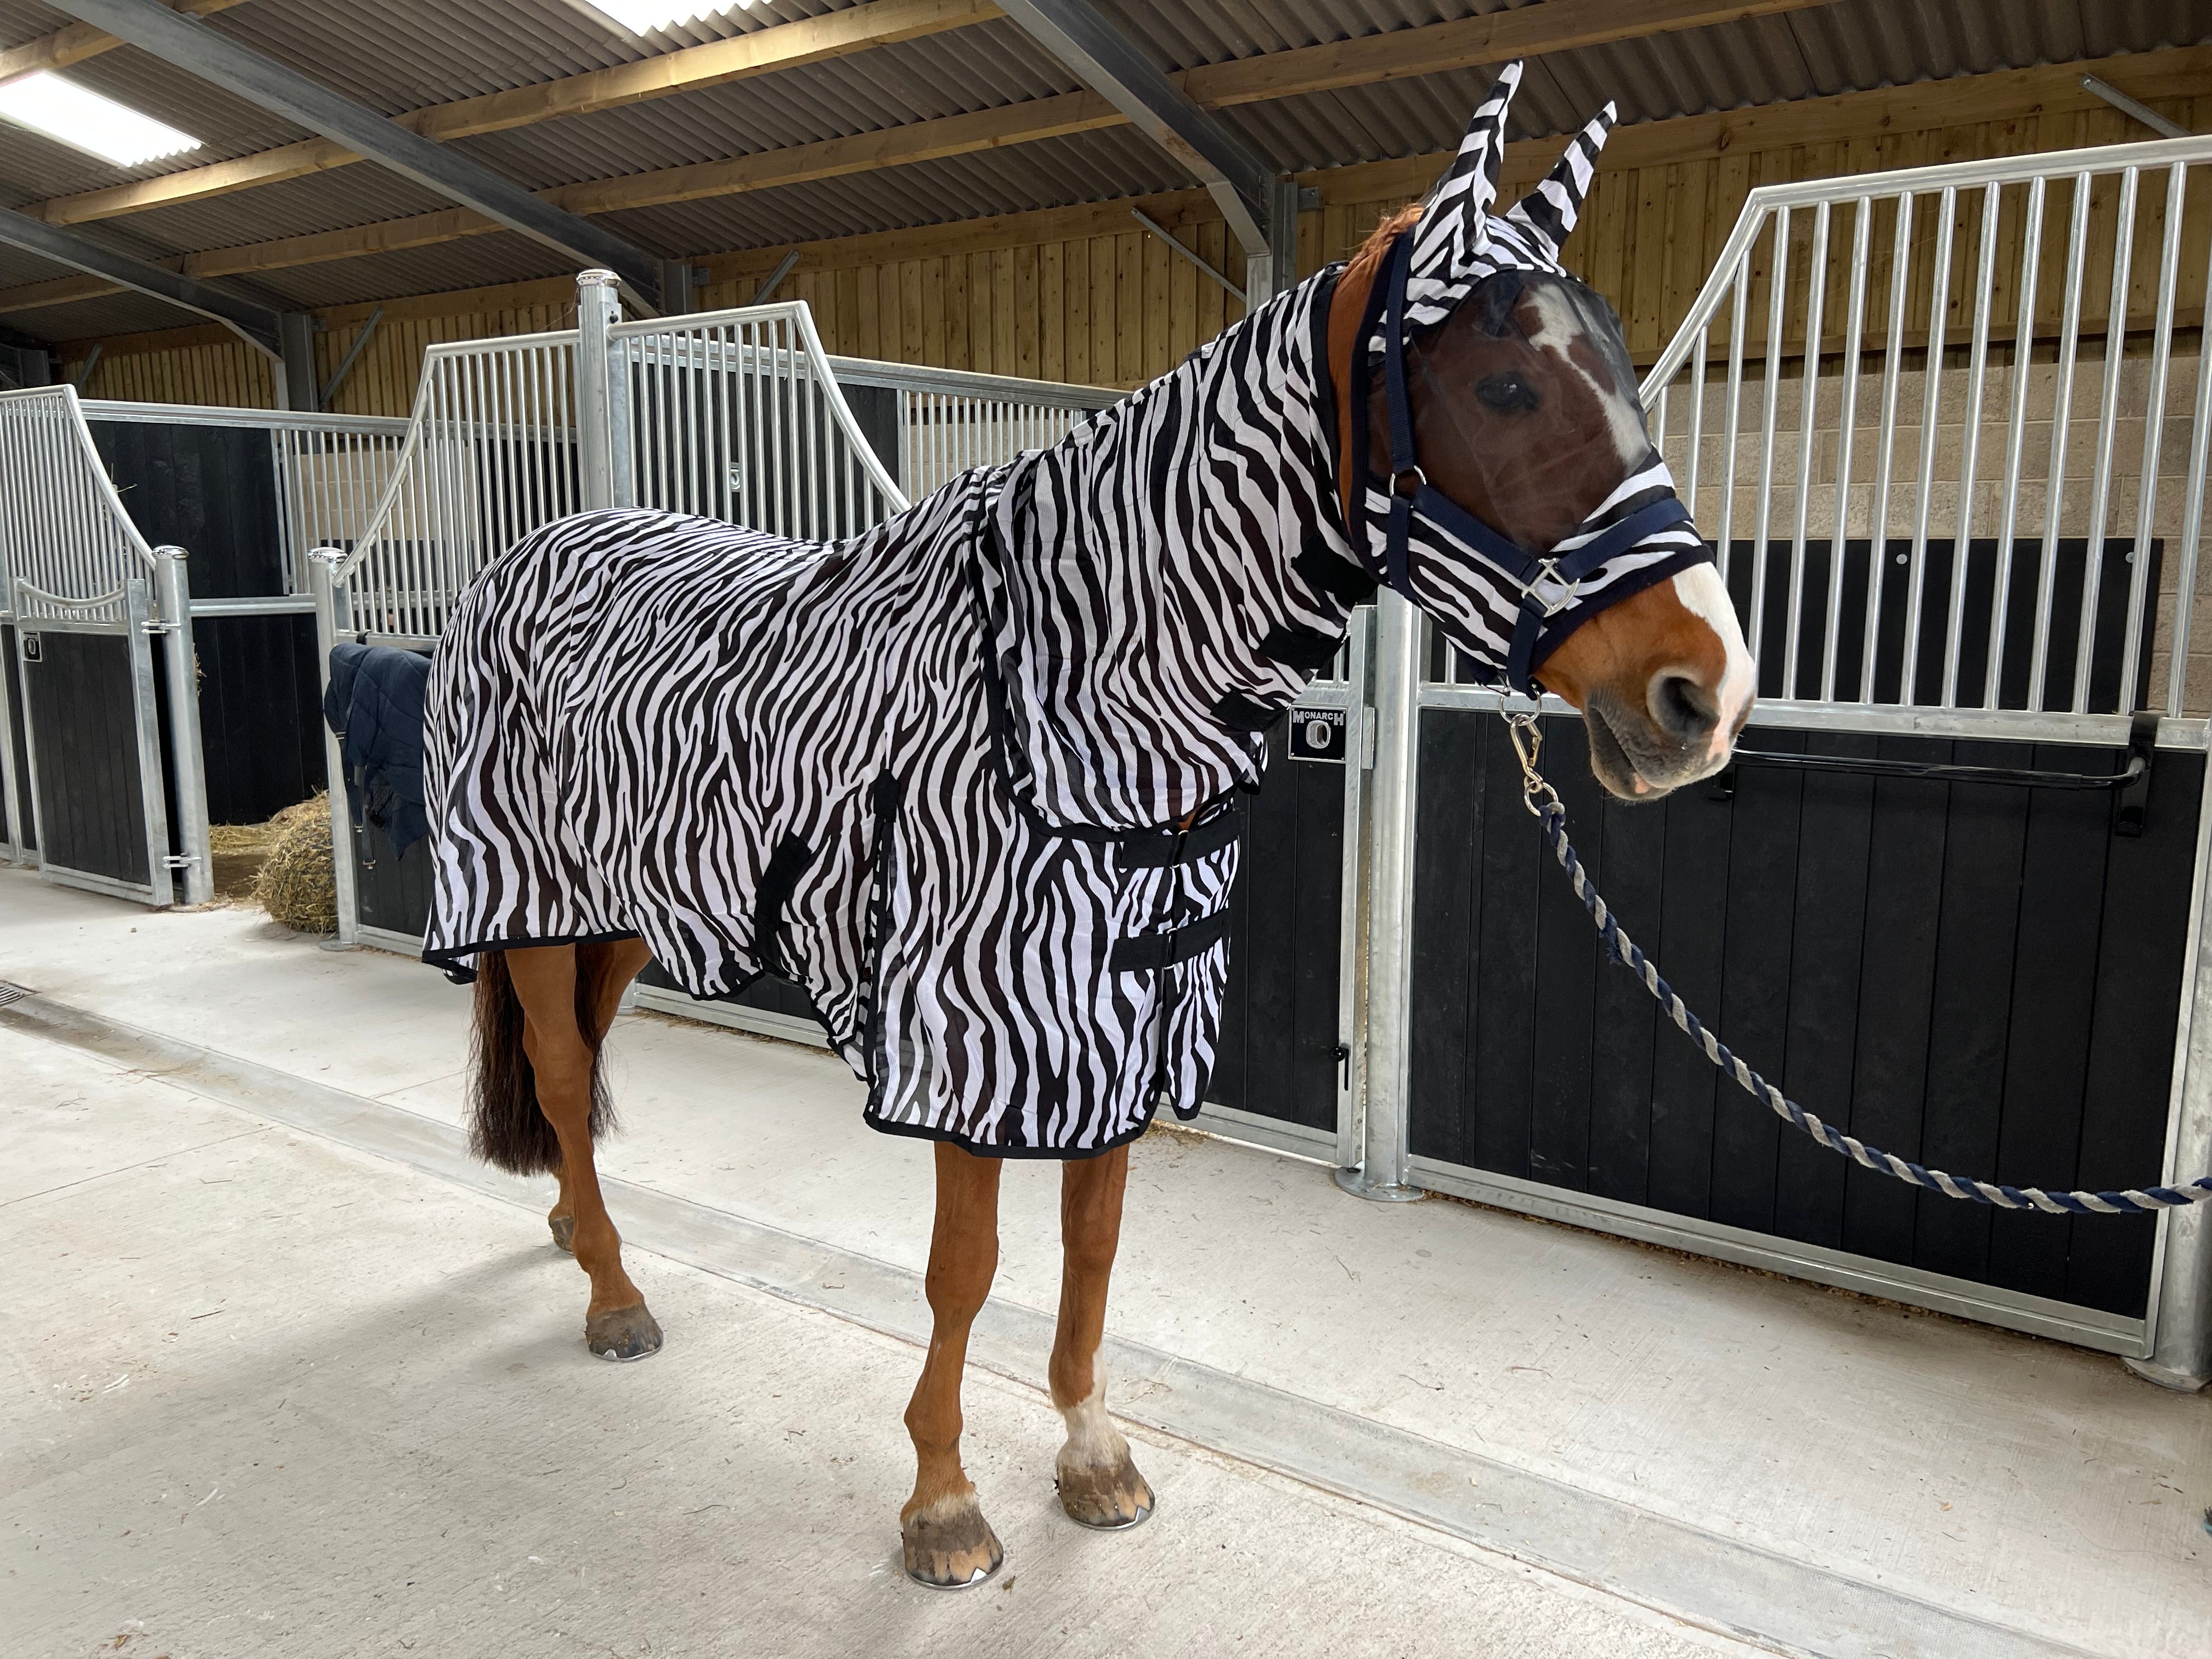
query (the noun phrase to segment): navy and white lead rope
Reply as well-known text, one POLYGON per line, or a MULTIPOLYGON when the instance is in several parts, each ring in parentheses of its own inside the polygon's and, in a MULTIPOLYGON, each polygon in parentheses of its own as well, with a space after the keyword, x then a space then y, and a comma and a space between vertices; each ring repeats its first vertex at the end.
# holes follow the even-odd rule
POLYGON ((1609 955, 1637 975, 1674 1021, 1723 1073, 1820 1145, 1877 1172, 1944 1195, 2014 1210, 2035 1209, 2051 1213, 2138 1214, 2212 1201, 2212 1174, 2172 1187, 2098 1192, 2045 1190, 1955 1176, 1870 1146, 1838 1129, 1790 1100, 1740 1059, 1689 1009, 1626 933, 1584 872, 1566 834, 1565 807, 1534 766, 1540 735, 1531 715, 1509 714, 1506 717, 1522 766, 1524 797, 1573 888, 1595 923, 1609 955))

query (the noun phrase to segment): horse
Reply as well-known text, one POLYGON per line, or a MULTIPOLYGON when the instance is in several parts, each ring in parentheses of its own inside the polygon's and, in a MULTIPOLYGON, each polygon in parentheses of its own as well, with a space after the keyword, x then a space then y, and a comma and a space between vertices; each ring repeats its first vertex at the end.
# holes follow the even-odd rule
POLYGON ((646 1358, 664 1336, 630 1277, 594 1173, 593 1141, 612 1121, 599 1052, 626 985, 653 959, 698 995, 775 972, 806 985, 838 1049, 869 1085, 868 1122, 934 1142, 935 1215, 925 1288, 934 1329, 907 1416, 917 1476, 899 1515, 905 1572, 920 1584, 961 1589, 993 1577, 1004 1555, 960 1460, 965 1344, 995 1274, 999 1178, 1009 1156, 1061 1161, 1064 1279, 1048 1388, 1067 1429, 1054 1466, 1065 1512, 1102 1530, 1141 1522, 1156 1500, 1107 1410, 1099 1352, 1132 1142, 1162 1108, 1195 1114, 1217 1031, 1241 792, 1255 786, 1268 728, 1338 650, 1353 607, 1388 581, 1503 684, 1557 693, 1583 714, 1597 781, 1624 800, 1650 800, 1724 766, 1753 699, 1753 669, 1729 595, 1650 441, 1617 315, 1559 264, 1613 114, 1593 118, 1534 191, 1492 216, 1514 64, 1477 109, 1458 154, 1425 202, 1384 222, 1352 258, 1291 289, 1054 447, 966 477, 852 542, 811 547, 664 513, 617 512, 565 520, 523 539, 471 586, 434 664, 425 745, 436 889, 424 958, 474 985, 473 1142, 507 1170, 558 1176, 550 1231, 590 1279, 586 1346, 610 1360, 646 1358))

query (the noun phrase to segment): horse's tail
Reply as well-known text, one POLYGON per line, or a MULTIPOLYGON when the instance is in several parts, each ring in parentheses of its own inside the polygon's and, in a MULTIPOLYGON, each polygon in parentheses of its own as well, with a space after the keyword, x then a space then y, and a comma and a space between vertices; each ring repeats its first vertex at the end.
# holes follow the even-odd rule
MULTIPOLYGON (((471 1086, 473 1111, 470 1147, 476 1156, 503 1170, 525 1176, 559 1171, 562 1159, 555 1130, 538 1103, 534 1074, 524 1042, 525 1015, 502 950, 487 950, 477 954, 471 1086)), ((594 1141, 613 1126, 613 1108, 602 1072, 598 1008, 613 953, 603 947, 570 946, 576 957, 574 1027, 592 1054, 590 1130, 594 1141)))

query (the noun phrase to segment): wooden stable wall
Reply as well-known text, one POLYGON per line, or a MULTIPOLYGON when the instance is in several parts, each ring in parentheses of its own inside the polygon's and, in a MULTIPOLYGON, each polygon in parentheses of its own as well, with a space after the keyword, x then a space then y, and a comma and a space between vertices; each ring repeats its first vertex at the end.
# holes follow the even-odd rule
MULTIPOLYGON (((807 300, 830 351, 898 362, 1126 386, 1155 377, 1242 313, 1242 305, 1130 218, 1136 204, 1240 283, 1243 266, 1204 192, 1194 191, 801 245, 801 263, 776 295, 807 300)), ((2142 126, 2075 89, 2069 65, 1651 123, 1617 131, 1569 254, 1570 263, 1619 307, 1636 356, 1647 361, 1661 348, 1711 269, 1749 190, 1758 184, 2130 141, 2148 136, 2142 126)), ((333 405, 349 413, 406 414, 424 346, 439 340, 518 333, 568 325, 569 284, 556 280, 387 302, 380 331, 333 405)), ((268 403, 266 364, 217 331, 197 329, 106 340, 87 394, 159 401, 268 403)), ((1298 261, 1304 271, 1352 252, 1382 216, 1418 196, 1443 163, 1433 155, 1305 174, 1322 206, 1301 216, 1298 261)), ((708 258, 701 308, 746 303, 789 249, 778 247, 708 258)), ((362 304, 325 310, 318 354, 326 378, 376 307, 362 304)), ((1558 153, 1558 141, 1529 142, 1509 151, 1504 189, 1525 188, 1558 153)), ((2212 94, 2151 98, 2160 111, 2196 130, 2212 128, 2212 94)), ((2202 316, 2203 263, 2192 253, 2183 267, 2182 316, 2202 316)), ((2148 316, 2151 297, 2146 270, 2131 305, 2148 316)), ((63 349, 72 369, 95 343, 87 340, 63 349)), ((2145 64, 2198 58, 2193 51, 2148 55, 2145 64)), ((2055 193, 2050 216, 2063 231, 2063 200, 2055 193)), ((2143 222, 2155 220, 2155 191, 2147 191, 2143 222)))

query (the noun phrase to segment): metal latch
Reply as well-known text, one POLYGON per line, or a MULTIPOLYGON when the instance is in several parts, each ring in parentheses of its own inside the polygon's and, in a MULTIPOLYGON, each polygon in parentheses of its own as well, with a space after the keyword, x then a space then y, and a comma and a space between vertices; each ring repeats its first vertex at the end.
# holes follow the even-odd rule
POLYGON ((2123 838, 2142 838, 2146 830, 2160 717, 2155 711, 2144 710, 2136 712, 2131 719, 2124 774, 2129 780, 2117 790, 2112 834, 2123 838))
POLYGON ((165 866, 171 869, 183 869, 201 862, 198 855, 167 855, 162 861, 165 866))

